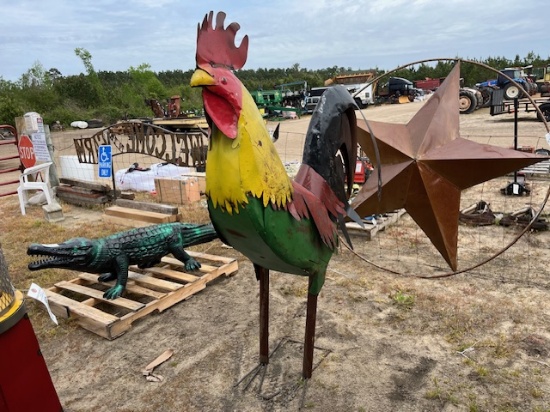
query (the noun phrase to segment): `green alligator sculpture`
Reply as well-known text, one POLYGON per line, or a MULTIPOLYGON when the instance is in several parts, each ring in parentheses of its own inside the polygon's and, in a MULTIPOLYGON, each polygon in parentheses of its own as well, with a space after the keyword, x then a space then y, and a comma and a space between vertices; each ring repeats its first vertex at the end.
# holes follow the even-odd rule
POLYGON ((177 223, 165 223, 123 231, 106 237, 93 240, 85 238, 74 238, 59 244, 31 244, 27 250, 27 254, 33 256, 42 256, 43 259, 29 263, 27 268, 32 271, 48 268, 58 268, 76 270, 102 275, 98 277, 101 282, 115 280, 116 284, 102 295, 107 299, 114 299, 122 295, 126 287, 129 265, 137 265, 141 268, 150 267, 160 263, 162 257, 170 253, 184 264, 187 271, 195 270, 201 267, 200 263, 187 254, 184 248, 214 240, 219 237, 211 224, 198 225, 197 224, 177 223))

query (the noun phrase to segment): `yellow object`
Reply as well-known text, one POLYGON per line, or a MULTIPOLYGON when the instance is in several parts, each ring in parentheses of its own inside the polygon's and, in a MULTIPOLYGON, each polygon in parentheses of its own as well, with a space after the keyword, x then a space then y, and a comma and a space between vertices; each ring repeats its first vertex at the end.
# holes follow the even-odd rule
POLYGON ((405 95, 401 95, 400 97, 399 95, 399 101, 400 105, 402 103, 410 103, 409 97, 405 95))
POLYGON ((238 120, 238 133, 235 139, 229 139, 214 125, 212 129, 210 146, 208 154, 206 192, 215 207, 220 206, 230 213, 234 211, 238 212, 239 206, 248 203, 247 196, 251 195, 262 200, 264 207, 270 202, 280 207, 284 206, 291 198, 293 190, 292 185, 266 128, 265 123, 248 91, 243 87, 241 116, 238 120))
MULTIPOLYGON (((14 300, 10 306, 0 317, 0 333, 3 333, 20 320, 20 319, 26 312, 23 307, 24 299, 23 294, 19 291, 15 289, 14 300)), ((5 293, 3 292, 0 291, 0 293, 5 293)))

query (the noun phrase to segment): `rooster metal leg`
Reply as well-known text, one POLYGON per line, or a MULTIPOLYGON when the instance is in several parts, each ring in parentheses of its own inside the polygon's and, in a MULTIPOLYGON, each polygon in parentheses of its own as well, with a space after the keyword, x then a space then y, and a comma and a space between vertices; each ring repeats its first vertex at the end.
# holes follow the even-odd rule
MULTIPOLYGON (((247 379, 249 379, 244 388, 245 391, 260 372, 261 372, 258 391, 261 391, 270 355, 269 352, 269 270, 261 266, 254 264, 255 275, 260 285, 260 306, 259 315, 260 333, 259 364, 238 381, 235 386, 239 385, 247 379)), ((279 344, 274 351, 276 351, 280 345, 279 344)), ((271 396, 274 396, 278 393, 276 393, 271 396)))
MULTIPOLYGON (((306 323, 304 346, 303 367, 302 375, 305 380, 311 378, 312 374, 313 357, 316 323, 317 301, 318 295, 308 293, 306 323)), ((311 286, 312 278, 310 275, 309 280, 309 286, 311 286)))
POLYGON ((258 265, 254 265, 255 271, 260 284, 260 305, 259 312, 260 318, 259 322, 260 326, 260 350, 259 359, 261 364, 266 365, 269 363, 269 292, 269 270, 258 265))

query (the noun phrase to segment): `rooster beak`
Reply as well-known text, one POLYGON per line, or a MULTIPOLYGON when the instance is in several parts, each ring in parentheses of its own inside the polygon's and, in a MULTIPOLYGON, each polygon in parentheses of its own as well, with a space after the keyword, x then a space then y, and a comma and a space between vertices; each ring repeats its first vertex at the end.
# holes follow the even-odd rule
POLYGON ((195 87, 208 86, 215 85, 216 83, 215 79, 206 71, 200 68, 197 68, 193 74, 190 81, 190 85, 191 87, 195 87))

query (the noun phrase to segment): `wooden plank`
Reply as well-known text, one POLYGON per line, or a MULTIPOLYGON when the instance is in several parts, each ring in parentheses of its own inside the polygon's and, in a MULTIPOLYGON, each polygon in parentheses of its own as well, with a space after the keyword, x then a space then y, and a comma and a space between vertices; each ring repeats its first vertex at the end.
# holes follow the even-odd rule
POLYGON ((160 301, 157 307, 160 313, 167 309, 179 302, 188 298, 192 295, 206 288, 206 280, 201 279, 193 283, 190 283, 186 285, 178 290, 170 294, 164 299, 160 301))
POLYGON ((191 256, 195 258, 200 258, 223 263, 228 263, 232 262, 235 258, 224 257, 200 252, 187 250, 187 253, 191 256))
POLYGON ((160 292, 131 283, 127 285, 126 289, 128 292, 133 294, 145 296, 156 299, 161 299, 166 296, 167 292, 160 292))
POLYGON ((151 302, 146 305, 144 309, 136 312, 131 312, 121 317, 119 321, 112 325, 112 333, 114 338, 118 336, 126 331, 131 328, 132 323, 137 320, 146 316, 155 311, 162 312, 159 308, 161 306, 161 302, 164 302, 164 299, 160 299, 151 302))
POLYGON ((167 291, 174 291, 182 287, 182 285, 177 283, 164 280, 145 275, 135 272, 129 271, 129 279, 133 280, 138 285, 156 288, 167 291))
POLYGON ((58 191, 56 195, 60 198, 72 204, 83 205, 96 205, 108 203, 112 200, 109 196, 96 194, 92 195, 86 195, 75 193, 70 192, 58 191))
POLYGON ((70 186, 61 184, 57 188, 56 193, 66 193, 71 194, 76 196, 80 196, 90 198, 98 198, 105 195, 105 194, 89 190, 89 189, 74 186, 70 186))
POLYGON ((176 303, 187 298, 201 290, 206 288, 207 283, 217 278, 222 275, 228 275, 238 270, 238 264, 237 260, 234 260, 230 263, 219 267, 198 279, 196 282, 190 283, 170 294, 158 306, 160 312, 172 306, 176 303))
POLYGON ((90 306, 81 303, 46 289, 45 293, 50 301, 68 308, 70 313, 85 317, 101 324, 107 325, 118 320, 116 316, 109 314, 90 306))
MULTIPOLYGON (((183 283, 190 283, 196 281, 200 277, 168 268, 160 267, 151 267, 149 268, 143 269, 144 274, 145 273, 167 277, 174 280, 177 280, 183 283)), ((142 270, 134 266, 130 268, 135 271, 136 270, 142 270)))
MULTIPOLYGON (((128 285, 135 284, 143 286, 152 287, 160 289, 166 291, 172 291, 176 290, 182 286, 182 285, 172 282, 144 275, 140 273, 132 271, 129 271, 128 281, 128 285)), ((107 285, 114 285, 115 283, 113 280, 108 282, 100 282, 107 285)), ((99 280, 96 281, 99 282, 99 280)))
POLYGON ((99 290, 80 285, 76 283, 66 281, 62 281, 55 284, 56 287, 65 290, 67 290, 91 297, 99 301, 108 303, 108 304, 135 311, 140 309, 146 306, 142 303, 123 298, 119 298, 112 300, 106 299, 102 297, 104 292, 99 290))
POLYGON ((121 207, 140 210, 171 215, 178 215, 179 211, 178 207, 170 205, 138 201, 125 199, 117 199, 115 205, 121 207))
POLYGON ((119 217, 149 222, 154 223, 160 223, 175 222, 177 219, 177 215, 167 215, 162 213, 152 212, 128 208, 117 206, 112 206, 105 209, 105 214, 111 216, 119 217))
POLYGON ((209 282, 222 275, 228 276, 238 270, 238 260, 233 260, 232 262, 224 265, 216 269, 211 271, 207 274, 201 277, 201 281, 202 280, 206 282, 209 282))
MULTIPOLYGON (((133 284, 135 283, 131 283, 127 285, 126 290, 131 293, 151 297, 156 299, 160 299, 166 295, 166 293, 156 291, 133 284)), ((87 282, 92 283, 99 283, 99 275, 87 273, 79 273, 78 278, 87 282)))
MULTIPOLYGON (((153 290, 139 286, 132 282, 126 285, 126 291, 140 295, 148 296, 156 299, 160 299, 167 294, 164 292, 153 291, 153 290)), ((88 283, 99 283, 99 275, 87 273, 82 272, 78 274, 78 279, 88 283)), ((109 283, 114 285, 114 281, 109 283)), ((102 282, 105 284, 110 284, 108 283, 102 282)))
POLYGON ((102 193, 107 193, 111 191, 111 186, 87 181, 62 177, 59 179, 60 183, 66 184, 71 186, 75 186, 95 191, 102 193))
MULTIPOLYGON (((181 267, 183 271, 184 269, 184 265, 178 260, 169 256, 168 256, 161 258, 161 262, 169 264, 170 266, 181 267)), ((201 272, 211 272, 209 271, 214 270, 218 267, 216 266, 210 265, 203 263, 205 262, 200 262, 201 266, 198 270, 201 272)), ((227 262, 231 262, 233 259, 229 258, 226 262, 223 263, 227 264, 227 262)), ((191 251, 187 251, 188 253, 191 251)))

